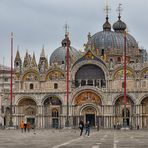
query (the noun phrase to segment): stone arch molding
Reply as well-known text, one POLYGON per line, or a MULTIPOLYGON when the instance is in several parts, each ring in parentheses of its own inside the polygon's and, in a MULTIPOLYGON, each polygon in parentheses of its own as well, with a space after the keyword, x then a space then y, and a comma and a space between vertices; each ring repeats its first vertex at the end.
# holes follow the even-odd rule
POLYGON ((24 95, 26 96, 22 96, 18 98, 15 102, 16 105, 18 105, 21 100, 26 99, 31 99, 35 102, 38 107, 39 103, 36 99, 36 98, 32 96, 28 96, 24 95))
POLYGON ((44 105, 45 100, 49 97, 56 96, 61 102, 61 104, 63 104, 63 100, 62 97, 57 94, 47 94, 49 95, 45 95, 42 100, 41 103, 41 105, 44 105))
POLYGON ((81 115, 84 109, 88 107, 89 107, 93 108, 96 112, 96 115, 101 115, 101 107, 97 107, 95 104, 91 103, 87 103, 87 104, 82 105, 79 111, 79 115, 81 115))
POLYGON ((107 68, 106 69, 105 65, 102 65, 104 64, 97 62, 99 61, 96 61, 92 60, 94 61, 90 60, 85 60, 87 61, 83 61, 74 66, 71 72, 71 76, 72 80, 75 80, 75 76, 76 72, 80 69, 79 68, 85 65, 90 64, 95 65, 101 68, 105 75, 105 78, 108 78, 109 74, 109 72, 107 68))
POLYGON ((146 94, 142 96, 138 99, 137 104, 140 105, 143 100, 148 97, 148 94, 146 94))
MULTIPOLYGON (((120 95, 116 95, 113 100, 112 105, 114 106, 116 102, 119 98, 124 96, 124 94, 118 94, 120 95)), ((132 100, 135 106, 136 104, 136 102, 134 98, 132 97, 134 96, 132 96, 128 94, 127 93, 127 98, 128 96, 131 100, 131 102, 132 100)))

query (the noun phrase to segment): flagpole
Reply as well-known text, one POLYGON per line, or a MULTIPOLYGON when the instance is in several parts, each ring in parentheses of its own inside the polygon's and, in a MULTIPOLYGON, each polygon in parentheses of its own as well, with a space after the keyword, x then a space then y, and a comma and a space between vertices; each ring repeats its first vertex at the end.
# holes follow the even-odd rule
POLYGON ((13 83, 12 85, 13 75, 13 32, 11 32, 11 74, 10 87, 10 119, 9 126, 12 127, 13 126, 12 115, 12 105, 13 91, 13 85, 12 87, 13 83))
POLYGON ((127 94, 126 89, 126 30, 124 33, 124 119, 123 126, 126 127, 127 127, 127 119, 126 112, 127 108, 126 110, 127 99, 126 92, 127 94))
POLYGON ((66 39, 67 44, 66 59, 66 67, 67 65, 66 69, 67 68, 66 83, 66 89, 67 103, 67 110, 66 121, 65 126, 67 127, 71 126, 69 124, 69 66, 70 62, 69 64, 70 60, 69 50, 70 46, 70 42, 69 37, 67 32, 66 39))

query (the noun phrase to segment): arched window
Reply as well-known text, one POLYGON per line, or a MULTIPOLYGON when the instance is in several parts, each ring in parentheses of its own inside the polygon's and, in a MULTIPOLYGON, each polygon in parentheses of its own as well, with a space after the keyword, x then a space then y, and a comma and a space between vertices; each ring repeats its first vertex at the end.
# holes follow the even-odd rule
POLYGON ((34 89, 34 86, 31 82, 30 87, 30 89, 34 89))
POLYGON ((53 109, 52 112, 52 117, 59 117, 59 113, 57 109, 53 109))
POLYGON ((122 62, 121 61, 121 57, 118 57, 117 60, 118 63, 122 62))
POLYGON ((58 83, 54 83, 54 89, 58 89, 58 83))

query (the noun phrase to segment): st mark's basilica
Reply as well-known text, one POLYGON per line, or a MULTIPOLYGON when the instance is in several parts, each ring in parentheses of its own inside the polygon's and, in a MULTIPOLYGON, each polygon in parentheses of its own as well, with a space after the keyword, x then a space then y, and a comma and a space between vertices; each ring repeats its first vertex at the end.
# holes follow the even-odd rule
MULTIPOLYGON (((124 69, 123 65, 124 61, 124 33, 127 27, 126 23, 123 22, 120 13, 119 14, 117 20, 113 25, 110 24, 108 15, 107 14, 105 22, 102 26, 102 30, 93 35, 88 34, 88 39, 83 52, 75 49, 72 45, 72 41, 69 41, 70 46, 69 51, 69 98, 67 101, 67 83, 66 79, 67 73, 66 59, 67 55, 67 40, 68 36, 66 32, 64 39, 61 42, 61 46, 54 50, 49 59, 47 59, 43 48, 40 55, 39 61, 37 64, 36 61, 35 54, 31 55, 28 52, 24 55, 20 55, 19 50, 17 51, 14 62, 14 72, 13 79, 14 77, 12 108, 12 117, 13 125, 20 125, 21 120, 28 121, 36 125, 36 128, 64 128, 68 115, 68 119, 70 127, 78 127, 79 121, 82 119, 85 123, 88 119, 93 127, 99 124, 100 127, 105 128, 113 128, 114 125, 118 124, 123 125, 124 111, 124 77, 123 75, 124 69), (23 61, 21 58, 23 56, 23 61)), ((134 126, 138 125, 142 128, 148 128, 148 67, 147 54, 145 50, 140 48, 135 38, 127 32, 126 37, 126 51, 127 55, 126 60, 126 70, 127 92, 126 99, 127 97, 126 112, 126 121, 128 126, 134 126)), ((4 106, 2 116, 5 125, 9 125, 9 106, 2 104, 4 106)), ((4 96, 8 96, 7 92, 4 96)))

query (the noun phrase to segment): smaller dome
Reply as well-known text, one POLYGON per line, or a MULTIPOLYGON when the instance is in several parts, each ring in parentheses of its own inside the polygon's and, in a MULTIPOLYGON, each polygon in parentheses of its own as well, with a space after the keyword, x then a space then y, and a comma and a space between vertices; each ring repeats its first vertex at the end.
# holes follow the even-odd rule
POLYGON ((58 48, 51 54, 50 59, 50 65, 52 65, 52 63, 57 63, 59 65, 65 64, 66 57, 67 47, 67 43, 69 44, 69 48, 70 46, 69 50, 70 56, 72 61, 73 61, 79 57, 80 55, 80 54, 76 49, 71 46, 70 45, 70 39, 69 42, 67 42, 67 34, 66 36, 65 34, 65 39, 63 39, 61 43, 62 45, 62 46, 58 48))
POLYGON ((65 34, 65 38, 63 39, 61 43, 62 45, 62 47, 66 47, 67 45, 68 43, 70 47, 71 41, 66 39, 69 37, 67 36, 69 35, 65 34))
POLYGON ((124 32, 126 29, 126 24, 122 21, 121 20, 121 16, 119 14, 119 16, 118 19, 119 17, 118 21, 113 24, 113 28, 115 32, 124 32))
POLYGON ((106 31, 111 31, 111 26, 108 20, 109 19, 107 15, 106 17, 106 21, 103 25, 103 30, 106 31))

